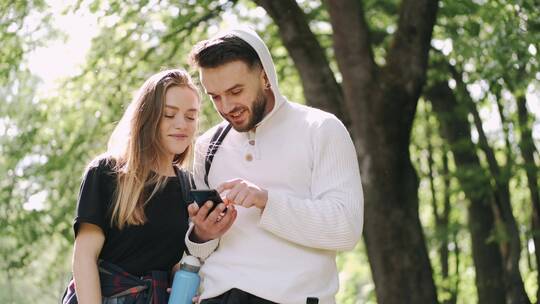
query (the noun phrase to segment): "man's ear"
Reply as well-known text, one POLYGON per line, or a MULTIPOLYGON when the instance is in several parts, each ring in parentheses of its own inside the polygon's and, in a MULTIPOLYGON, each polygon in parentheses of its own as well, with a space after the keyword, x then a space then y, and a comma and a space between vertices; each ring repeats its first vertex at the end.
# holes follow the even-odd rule
POLYGON ((261 86, 266 89, 269 89, 271 86, 271 84, 264 69, 262 69, 261 72, 261 86))

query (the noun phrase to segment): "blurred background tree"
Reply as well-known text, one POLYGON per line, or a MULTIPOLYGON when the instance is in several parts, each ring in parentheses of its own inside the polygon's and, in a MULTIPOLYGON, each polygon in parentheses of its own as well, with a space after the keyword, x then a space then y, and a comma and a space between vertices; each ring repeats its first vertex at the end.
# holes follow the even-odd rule
MULTIPOLYGON (((186 57, 193 44, 236 22, 252 24, 269 46, 275 62, 282 91, 290 100, 329 110, 345 122, 357 146, 366 201, 364 238, 354 251, 338 254, 341 285, 337 303, 540 303, 538 283, 540 208, 538 175, 540 131, 539 62, 540 8, 534 0, 462 1, 411 0, 321 1, 208 0, 198 1, 81 1, 66 4, 52 1, 0 1, 0 173, 0 269, 0 303, 56 303, 70 275, 73 218, 82 172, 89 161, 105 150, 106 141, 132 95, 146 77, 165 67, 187 67, 186 57), (75 71, 50 84, 50 79, 68 63, 69 49, 60 47, 41 61, 50 61, 50 69, 40 74, 33 69, 38 51, 73 41, 87 41, 90 46, 75 71), (93 20, 86 33, 70 37, 70 24, 59 22, 68 15, 74 23, 93 20)), ((206 97, 201 119, 201 132, 220 120, 206 97)))

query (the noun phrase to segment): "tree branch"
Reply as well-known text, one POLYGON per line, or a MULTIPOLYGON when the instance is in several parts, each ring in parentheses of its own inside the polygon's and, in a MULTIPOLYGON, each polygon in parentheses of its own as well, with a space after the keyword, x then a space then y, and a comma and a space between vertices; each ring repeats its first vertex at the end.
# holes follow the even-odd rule
POLYGON ((504 113, 504 107, 502 103, 500 93, 500 88, 495 93, 495 99, 499 115, 503 129, 505 140, 506 163, 503 169, 503 174, 505 179, 509 179, 512 170, 514 155, 513 157, 512 145, 510 141, 510 132, 509 123, 508 119, 504 113))
POLYGON ((344 103, 342 91, 334 76, 324 52, 317 39, 309 27, 304 13, 295 1, 291 0, 274 1, 270 0, 254 0, 254 2, 264 8, 278 26, 280 35, 284 44, 287 49, 297 68, 301 79, 307 104, 333 113, 343 121, 346 125, 350 125, 350 119, 347 112, 344 109, 344 103))
MULTIPOLYGON (((371 45, 369 29, 364 18, 364 13, 360 1, 340 1, 328 0, 326 3, 328 9, 333 30, 333 46, 337 63, 343 78, 342 82, 345 99, 348 109, 355 109, 351 112, 352 124, 357 124, 366 118, 361 116, 373 111, 367 109, 373 102, 372 94, 379 91, 375 88, 376 80, 377 67, 374 61, 371 45)), ((355 126, 354 129, 360 129, 355 126)))
POLYGON ((398 23, 398 27, 391 46, 388 52, 387 60, 388 74, 390 80, 403 86, 407 94, 411 96, 418 96, 425 79, 425 72, 427 68, 430 43, 438 9, 438 0, 403 0, 401 5, 398 23))
POLYGON ((488 142, 488 140, 483 128, 483 124, 475 103, 467 89, 462 77, 462 73, 454 66, 450 64, 447 64, 448 68, 457 84, 456 87, 461 94, 464 102, 468 108, 473 117, 475 127, 476 127, 479 137, 479 146, 482 150, 485 153, 489 168, 498 185, 505 182, 502 178, 501 173, 500 166, 497 161, 495 154, 488 142))
POLYGON ((362 4, 360 1, 347 1, 329 0, 325 2, 328 9, 333 30, 334 51, 336 55, 337 62, 343 75, 344 82, 350 81, 360 86, 359 91, 364 91, 361 86, 367 86, 372 82, 376 68, 371 47, 370 33, 364 15, 362 4))

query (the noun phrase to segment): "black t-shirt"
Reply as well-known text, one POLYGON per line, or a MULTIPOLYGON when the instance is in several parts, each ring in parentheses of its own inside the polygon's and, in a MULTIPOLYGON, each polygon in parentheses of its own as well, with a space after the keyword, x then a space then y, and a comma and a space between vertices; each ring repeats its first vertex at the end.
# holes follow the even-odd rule
POLYGON ((86 173, 81 185, 77 208, 77 213, 74 223, 75 236, 77 234, 80 223, 90 223, 98 226, 104 231, 105 239, 99 258, 117 265, 133 275, 142 276, 152 270, 170 271, 173 266, 179 261, 186 247, 184 239, 188 226, 187 203, 183 200, 180 183, 176 177, 169 177, 166 186, 152 197, 145 207, 146 222, 142 225, 126 226, 121 230, 110 224, 112 199, 117 183, 116 174, 113 170, 113 162, 102 159, 96 166, 92 166, 86 173))

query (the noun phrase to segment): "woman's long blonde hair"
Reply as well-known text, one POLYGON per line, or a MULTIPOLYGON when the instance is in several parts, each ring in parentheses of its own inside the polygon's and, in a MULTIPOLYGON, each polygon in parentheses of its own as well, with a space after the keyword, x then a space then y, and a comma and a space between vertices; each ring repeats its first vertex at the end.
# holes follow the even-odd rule
MULTIPOLYGON (((150 77, 142 86, 128 107, 109 139, 107 152, 108 158, 114 161, 114 170, 117 174, 117 185, 113 201, 111 217, 111 225, 116 225, 120 230, 127 225, 139 225, 147 222, 144 210, 145 205, 157 191, 165 185, 167 177, 152 173, 153 169, 161 168, 167 160, 167 153, 161 140, 160 131, 160 126, 165 105, 165 94, 170 87, 186 87, 193 90, 200 99, 199 91, 186 71, 179 69, 173 69, 160 72, 150 77), (149 196, 144 187, 155 185, 149 196)), ((175 155, 172 165, 184 166, 191 156, 193 143, 191 143, 182 154, 175 155)))

